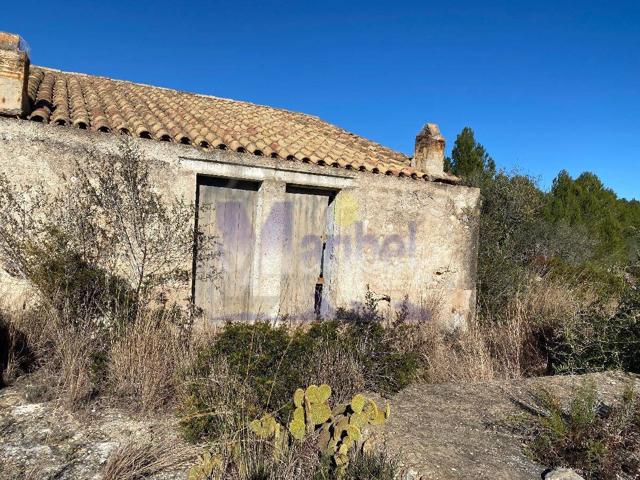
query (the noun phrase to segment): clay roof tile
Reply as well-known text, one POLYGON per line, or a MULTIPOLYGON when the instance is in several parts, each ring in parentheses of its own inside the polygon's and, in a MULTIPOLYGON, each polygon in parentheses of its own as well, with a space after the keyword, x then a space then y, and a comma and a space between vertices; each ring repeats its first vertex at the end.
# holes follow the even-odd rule
MULTIPOLYGON (((259 155, 352 169, 425 179, 425 173, 411 168, 408 156, 346 131, 314 116, 244 102, 194 94, 88 75, 64 72, 32 66, 30 72, 28 91, 32 111, 26 116, 31 120, 115 133, 134 135, 157 140, 192 144, 202 147, 222 148, 259 155)), ((441 180, 455 182, 455 177, 443 174, 441 180)))

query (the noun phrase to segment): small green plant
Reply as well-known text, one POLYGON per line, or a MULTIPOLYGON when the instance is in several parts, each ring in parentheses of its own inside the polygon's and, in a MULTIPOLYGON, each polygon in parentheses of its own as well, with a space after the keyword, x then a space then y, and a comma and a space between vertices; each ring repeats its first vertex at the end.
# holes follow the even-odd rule
MULTIPOLYGON (((355 395, 349 404, 340 404, 331 409, 328 402, 331 395, 331 389, 329 385, 324 384, 319 386, 311 385, 305 390, 297 389, 293 397, 294 410, 288 426, 288 431, 292 441, 302 442, 307 435, 317 435, 317 447, 322 457, 328 459, 330 467, 337 477, 343 477, 349 465, 350 454, 363 439, 363 429, 370 425, 382 425, 390 415, 389 403, 384 410, 379 409, 375 401, 360 394, 355 395)), ((279 454, 283 445, 288 444, 282 434, 283 429, 270 414, 251 422, 250 427, 255 434, 264 439, 273 439, 275 447, 273 451, 279 454)))
POLYGON ((210 451, 206 451, 201 455, 199 456, 195 464, 188 470, 188 480, 215 480, 220 478, 221 470, 223 462, 221 457, 217 455, 212 455, 210 451))
POLYGON ((527 451, 533 458, 543 464, 551 466, 568 466, 580 470, 587 479, 615 479, 622 475, 629 475, 633 478, 640 473, 640 396, 629 388, 624 392, 616 405, 611 406, 601 403, 598 398, 598 393, 593 383, 586 382, 576 390, 566 407, 560 399, 548 391, 542 389, 537 396, 535 409, 540 413, 526 423, 527 451))

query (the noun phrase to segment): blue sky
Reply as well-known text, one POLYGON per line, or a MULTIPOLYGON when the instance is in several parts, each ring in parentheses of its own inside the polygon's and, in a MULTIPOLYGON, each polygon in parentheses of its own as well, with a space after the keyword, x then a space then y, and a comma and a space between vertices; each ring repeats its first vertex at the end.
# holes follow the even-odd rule
POLYGON ((457 1, 367 1, 247 2, 105 1, 95 2, 7 2, 3 7, 0 29, 21 34, 29 42, 33 64, 107 76, 276 106, 312 114, 410 155, 416 134, 424 122, 438 122, 450 148, 457 133, 465 126, 471 126, 499 166, 538 176, 545 189, 562 167, 574 175, 591 170, 622 197, 640 199, 640 1, 457 1))

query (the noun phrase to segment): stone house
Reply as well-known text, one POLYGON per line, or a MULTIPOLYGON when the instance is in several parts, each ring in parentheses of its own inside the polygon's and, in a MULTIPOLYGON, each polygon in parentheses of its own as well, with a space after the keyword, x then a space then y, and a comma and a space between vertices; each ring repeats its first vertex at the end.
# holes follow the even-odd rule
MULTIPOLYGON (((159 189, 184 197, 199 206, 194 228, 208 228, 221 240, 219 261, 223 274, 217 282, 193 280, 193 298, 211 320, 230 317, 327 314, 337 307, 351 307, 363 301, 367 288, 386 299, 390 309, 406 299, 418 306, 437 295, 446 320, 459 324, 474 313, 478 224, 479 190, 459 185, 457 178, 443 171, 444 140, 436 124, 428 124, 417 134, 413 158, 344 130, 310 115, 237 101, 31 65, 20 36, 0 32, 0 171, 19 184, 43 183, 48 187, 56 186, 87 145, 107 152, 124 136, 129 136, 157 167, 153 177, 159 189)), ((7 273, 0 277, 0 293, 9 291, 7 273)))

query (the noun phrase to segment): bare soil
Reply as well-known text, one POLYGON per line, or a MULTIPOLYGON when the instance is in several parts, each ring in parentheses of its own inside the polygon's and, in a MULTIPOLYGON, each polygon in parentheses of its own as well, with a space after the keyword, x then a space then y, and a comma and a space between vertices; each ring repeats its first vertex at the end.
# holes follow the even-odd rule
MULTIPOLYGON (((0 390, 0 480, 28 479, 39 480, 59 479, 63 480, 100 479, 107 459, 121 445, 131 442, 138 444, 162 442, 182 447, 187 445, 179 438, 176 417, 170 413, 156 416, 139 416, 121 409, 95 404, 82 411, 72 412, 52 401, 30 401, 32 386, 20 384, 0 390)), ((188 463, 184 466, 149 477, 158 480, 185 479, 188 463)), ((201 451, 198 447, 193 446, 193 459, 201 451)))

